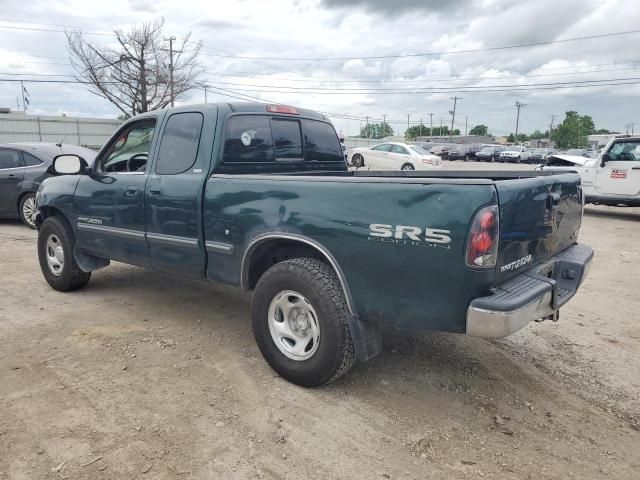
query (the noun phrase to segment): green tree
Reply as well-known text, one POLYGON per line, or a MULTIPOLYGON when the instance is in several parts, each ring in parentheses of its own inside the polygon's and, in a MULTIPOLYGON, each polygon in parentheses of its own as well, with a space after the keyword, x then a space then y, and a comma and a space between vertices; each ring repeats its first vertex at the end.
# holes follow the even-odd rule
POLYGON ((395 133, 392 128, 388 123, 384 122, 380 122, 378 123, 371 123, 361 128, 360 135, 361 137, 366 138, 380 139, 386 137, 391 136, 395 133))
POLYGON ((537 129, 536 128, 533 133, 529 135, 529 139, 539 139, 546 138, 547 133, 544 133, 537 129))
POLYGON ((515 143, 515 137, 513 133, 510 133, 508 137, 507 138, 507 142, 510 143, 515 143))
POLYGON ((575 111, 567 111, 565 115, 565 119, 559 124, 553 132, 553 138, 558 148, 564 149, 573 148, 583 148, 588 145, 587 136, 592 134, 596 131, 593 119, 587 115, 581 116, 575 111))
POLYGON ((489 135, 488 127, 485 125, 482 124, 474 126, 469 132, 469 135, 472 135, 485 136, 489 135))

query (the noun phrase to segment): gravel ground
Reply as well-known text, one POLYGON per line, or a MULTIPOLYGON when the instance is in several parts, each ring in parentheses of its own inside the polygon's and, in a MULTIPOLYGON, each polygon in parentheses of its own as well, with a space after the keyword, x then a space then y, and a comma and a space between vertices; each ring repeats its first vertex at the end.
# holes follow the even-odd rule
MULTIPOLYGON (((248 296, 233 289, 159 274, 118 263, 95 273, 87 289, 66 295, 51 290, 43 280, 35 254, 35 233, 12 221, 0 221, 0 440, 0 479, 247 479, 495 478, 499 479, 640 478, 640 300, 637 293, 640 261, 640 208, 587 207, 580 240, 593 246, 597 252, 590 276, 577 296, 563 309, 559 323, 533 324, 507 339, 492 341, 428 332, 415 337, 386 336, 383 354, 331 385, 316 389, 303 389, 281 380, 263 361, 251 335, 248 296)), ((474 168, 458 161, 453 168, 474 168)))

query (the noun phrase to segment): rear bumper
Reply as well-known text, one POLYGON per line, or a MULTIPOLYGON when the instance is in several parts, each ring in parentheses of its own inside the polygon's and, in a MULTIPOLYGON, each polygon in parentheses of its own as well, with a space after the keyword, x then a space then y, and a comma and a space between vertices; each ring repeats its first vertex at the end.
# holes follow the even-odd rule
POLYGON ((593 255, 593 250, 587 246, 577 244, 563 251, 541 264, 497 286, 493 295, 473 300, 467 309, 467 334, 471 336, 490 338, 499 338, 513 334, 532 321, 548 318, 557 319, 559 308, 571 299, 587 276, 593 255))

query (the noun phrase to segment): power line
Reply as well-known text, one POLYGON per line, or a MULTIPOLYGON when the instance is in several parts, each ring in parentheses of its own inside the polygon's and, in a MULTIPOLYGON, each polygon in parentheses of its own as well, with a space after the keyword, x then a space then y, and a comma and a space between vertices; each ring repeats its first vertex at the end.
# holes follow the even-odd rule
MULTIPOLYGON (((0 30, 5 29, 21 31, 38 31, 47 32, 62 33, 66 33, 65 30, 34 27, 22 27, 12 26, 0 25, 0 30)), ((81 33, 89 35, 108 36, 112 36, 114 33, 104 33, 84 31, 81 33)))
POLYGON ((640 77, 623 77, 621 78, 598 79, 588 80, 574 80, 563 82, 554 82, 522 84, 516 83, 512 84, 492 85, 475 85, 450 87, 428 86, 402 89, 396 88, 388 88, 384 87, 380 88, 374 87, 361 88, 357 87, 313 87, 281 86, 258 84, 252 84, 216 81, 215 83, 221 85, 229 85, 235 87, 245 87, 272 88, 292 90, 320 92, 321 91, 336 91, 352 93, 357 93, 361 92, 368 93, 380 91, 418 93, 431 90, 456 90, 460 88, 471 89, 503 88, 520 87, 529 87, 548 86, 610 82, 640 80, 640 77))
POLYGON ((619 36, 636 34, 640 33, 640 30, 630 30, 628 31, 614 32, 562 39, 501 46, 483 48, 477 49, 455 50, 436 52, 430 52, 410 54, 383 55, 354 57, 308 57, 304 58, 300 57, 259 57, 235 55, 211 54, 205 54, 208 56, 248 60, 265 61, 334 61, 357 60, 379 60, 384 59, 407 58, 461 54, 486 52, 521 48, 525 48, 555 44, 598 39, 619 36))

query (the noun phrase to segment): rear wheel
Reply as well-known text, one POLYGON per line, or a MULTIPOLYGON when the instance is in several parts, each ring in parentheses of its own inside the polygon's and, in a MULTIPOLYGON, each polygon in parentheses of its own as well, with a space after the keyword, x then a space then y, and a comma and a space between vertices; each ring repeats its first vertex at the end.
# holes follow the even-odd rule
POLYGON ((68 223, 63 218, 51 217, 45 220, 40 228, 38 238, 38 254, 40 266, 44 277, 51 287, 60 291, 70 291, 82 288, 90 281, 91 272, 83 272, 76 263, 73 253, 75 245, 75 235, 68 223))
POLYGON ((35 220, 37 212, 35 197, 35 193, 27 193, 21 198, 19 206, 19 214, 22 221, 25 225, 32 229, 36 229, 35 220))
POLYGON ((354 154, 352 158, 352 162, 353 166, 358 167, 360 167, 364 166, 364 157, 360 154, 354 154))
POLYGON ((277 373, 290 382, 309 387, 321 385, 333 381, 347 372, 355 362, 354 346, 347 318, 346 301, 339 280, 330 266, 318 260, 309 258, 296 258, 278 263, 269 269, 260 279, 254 291, 252 306, 252 319, 255 338, 264 358, 277 373))
POLYGON ((408 163, 404 163, 406 164, 402 165, 401 170, 406 171, 411 171, 415 170, 415 168, 412 164, 408 163))

